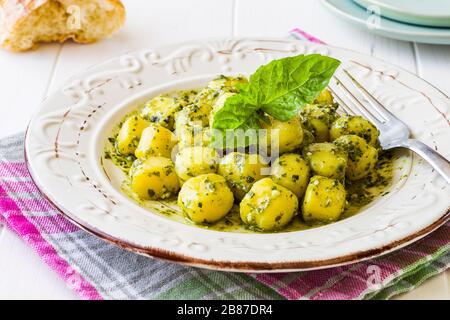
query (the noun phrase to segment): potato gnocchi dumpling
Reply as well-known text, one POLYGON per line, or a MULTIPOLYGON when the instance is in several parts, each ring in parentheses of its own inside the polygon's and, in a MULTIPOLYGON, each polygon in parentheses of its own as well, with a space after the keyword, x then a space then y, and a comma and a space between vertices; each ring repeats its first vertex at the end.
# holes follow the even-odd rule
POLYGON ((205 127, 209 126, 209 117, 212 110, 213 105, 219 95, 219 93, 207 88, 199 92, 193 101, 193 102, 187 105, 175 114, 175 128, 177 131, 179 127, 186 126, 192 127, 196 126, 205 127))
POLYGON ((151 125, 144 129, 141 136, 139 143, 135 151, 135 156, 138 158, 143 158, 151 156, 160 156, 168 158, 171 158, 171 154, 173 147, 177 144, 176 136, 169 130, 159 125, 151 125))
POLYGON ((178 176, 182 184, 183 183, 193 177, 204 174, 213 173, 217 173, 219 158, 217 153, 214 149, 207 147, 195 146, 197 147, 188 147, 180 150, 176 156, 175 165, 175 169, 178 176))
POLYGON ((149 200, 166 199, 176 194, 179 190, 179 182, 175 170, 174 164, 170 159, 162 157, 152 157, 142 160, 137 159, 130 170, 131 190, 138 195, 140 199, 149 200))
POLYGON ((212 110, 212 105, 206 104, 193 103, 187 106, 177 113, 176 117, 177 125, 200 126, 204 127, 208 126, 209 122, 209 116, 212 110))
POLYGON ((317 142, 315 141, 315 137, 312 133, 312 132, 306 129, 303 129, 303 142, 300 148, 302 149, 307 146, 311 144, 317 142))
POLYGON ((196 223, 213 223, 221 219, 226 216, 233 206, 234 200, 233 194, 229 188, 226 181, 223 177, 216 174, 205 174, 189 179, 182 187, 178 197, 178 205, 189 218, 191 220, 196 223))
POLYGON ((264 168, 267 172, 270 170, 268 165, 260 155, 254 154, 246 154, 234 152, 225 156, 220 162, 218 172, 220 175, 224 176, 233 192, 236 199, 242 199, 256 181, 261 180, 264 176, 264 168))
POLYGON ((315 176, 311 178, 306 191, 302 207, 302 213, 304 221, 309 222, 330 223, 338 220, 344 210, 346 202, 346 192, 344 187, 338 180, 319 176, 315 176))
POLYGON ((371 122, 360 116, 352 116, 344 115, 336 120, 332 125, 330 132, 330 137, 332 141, 333 141, 344 135, 356 135, 364 139, 371 145, 376 147, 378 144, 379 131, 371 122))
POLYGON ((264 178, 254 184, 250 190, 245 196, 240 204, 240 216, 243 222, 248 225, 264 231, 280 230, 290 222, 298 212, 298 200, 296 195, 288 189, 275 183, 271 178, 264 178))
POLYGON ((175 132, 177 138, 178 144, 178 149, 180 150, 187 147, 200 146, 204 146, 206 147, 210 145, 211 137, 211 130, 209 127, 195 126, 190 126, 186 125, 184 126, 179 126, 175 132))
POLYGON ((285 154, 276 159, 272 165, 271 170, 271 176, 274 182, 288 189, 294 193, 298 198, 302 198, 304 194, 309 181, 310 175, 310 168, 307 162, 300 155, 296 154, 285 154))
POLYGON ((346 178, 352 181, 358 180, 364 178, 374 171, 375 166, 378 160, 378 150, 374 147, 370 145, 361 137, 354 135, 345 135, 335 140, 335 144, 346 151, 348 155, 348 162, 346 170, 346 178))
POLYGON ((301 110, 300 114, 303 120, 303 126, 313 134, 316 142, 326 142, 330 140, 330 133, 329 133, 331 125, 337 117, 336 110, 335 106, 331 105, 307 105, 301 110))
POLYGON ((315 143, 308 146, 304 149, 304 156, 308 161, 311 168, 314 174, 319 175, 326 177, 339 179, 343 179, 345 176, 345 171, 347 167, 347 153, 333 143, 326 142, 324 143, 315 143))
POLYGON ((152 123, 157 124, 172 130, 174 125, 174 114, 180 110, 181 106, 174 97, 170 97, 161 95, 152 99, 146 103, 140 113, 142 117, 152 123))
POLYGON ((223 76, 213 80, 209 83, 207 87, 200 91, 193 101, 193 103, 185 107, 180 113, 180 120, 190 125, 197 125, 201 123, 203 127, 209 126, 210 116, 216 103, 221 96, 225 95, 225 97, 221 103, 223 104, 227 97, 237 92, 234 84, 247 82, 246 78, 236 78, 223 76))
POLYGON ((330 105, 334 104, 334 100, 332 95, 330 91, 326 89, 324 89, 316 99, 315 103, 321 105, 330 105))
POLYGON ((209 88, 216 91, 233 92, 234 93, 238 92, 237 86, 235 85, 248 83, 248 81, 246 77, 242 76, 233 77, 223 76, 223 75, 213 80, 208 84, 208 88, 209 88))
POLYGON ((295 117, 288 121, 284 122, 274 119, 270 119, 270 123, 261 122, 261 127, 267 130, 267 135, 263 139, 262 143, 269 148, 275 151, 278 143, 278 150, 280 154, 291 152, 297 149, 302 145, 303 141, 303 131, 300 119, 295 117))
POLYGON ((116 138, 116 148, 119 153, 123 155, 129 155, 134 153, 137 147, 142 133, 144 129, 148 127, 151 124, 138 115, 132 115, 127 118, 122 125, 120 129, 116 138))

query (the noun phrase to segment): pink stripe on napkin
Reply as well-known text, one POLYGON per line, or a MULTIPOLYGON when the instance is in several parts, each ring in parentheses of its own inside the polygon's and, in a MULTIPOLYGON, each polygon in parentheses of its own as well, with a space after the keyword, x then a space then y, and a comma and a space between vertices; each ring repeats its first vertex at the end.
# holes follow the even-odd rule
POLYGON ((5 190, 0 185, 0 209, 3 213, 3 219, 14 232, 15 232, 31 246, 34 250, 50 267, 62 277, 65 282, 83 298, 91 300, 101 300, 102 298, 98 293, 96 289, 69 265, 69 263, 59 256, 55 249, 44 239, 35 225, 28 220, 14 201, 9 198, 5 190))
POLYGON ((298 28, 295 28, 290 31, 291 33, 295 33, 299 35, 306 40, 313 43, 321 44, 325 44, 326 43, 317 38, 302 30, 298 28))
POLYGON ((25 164, 26 163, 22 163, 0 162, 0 174, 5 177, 9 176, 4 174, 5 173, 12 173, 16 174, 12 177, 22 176, 23 177, 28 177, 28 170, 25 164))
POLYGON ((67 233, 77 232, 80 229, 72 223, 67 220, 64 216, 59 213, 51 216, 38 216, 28 217, 29 221, 35 225, 39 225, 42 233, 48 234, 67 233))

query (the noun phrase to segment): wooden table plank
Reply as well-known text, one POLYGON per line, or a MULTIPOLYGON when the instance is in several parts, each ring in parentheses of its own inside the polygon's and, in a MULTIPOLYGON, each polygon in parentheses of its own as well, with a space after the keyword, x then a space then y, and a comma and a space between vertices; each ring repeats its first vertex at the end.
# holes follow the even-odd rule
POLYGON ((420 44, 416 44, 417 56, 418 74, 425 79, 436 86, 450 97, 450 46, 444 46, 420 44))
POLYGON ((335 16, 330 12, 317 0, 285 0, 275 2, 271 0, 236 0, 236 34, 240 36, 264 36, 285 37, 289 30, 298 27, 317 37, 328 44, 369 54, 401 66, 415 73, 415 62, 412 44, 384 38, 372 34, 367 30, 359 29, 335 16))
POLYGON ((148 47, 156 47, 166 44, 205 38, 231 36, 232 26, 233 1, 227 1, 193 0, 187 1, 167 0, 154 2, 150 5, 144 5, 141 0, 127 0, 122 2, 126 5, 128 18, 124 28, 112 38, 89 46, 81 46, 69 43, 63 47, 52 86, 52 90, 59 86, 62 81, 69 77, 94 64, 127 52, 133 51, 148 47))
POLYGON ((53 72, 53 69, 60 45, 44 45, 40 50, 24 53, 12 53, 4 50, 0 50, 0 81, 1 95, 0 114, 1 118, 0 137, 24 131, 30 119, 31 115, 41 102, 45 95, 47 90, 48 84, 53 72))
POLYGON ((30 248, 24 241, 8 230, 4 230, 0 235, 0 299, 77 299, 76 294, 71 290, 65 284, 54 271, 49 268, 30 248))

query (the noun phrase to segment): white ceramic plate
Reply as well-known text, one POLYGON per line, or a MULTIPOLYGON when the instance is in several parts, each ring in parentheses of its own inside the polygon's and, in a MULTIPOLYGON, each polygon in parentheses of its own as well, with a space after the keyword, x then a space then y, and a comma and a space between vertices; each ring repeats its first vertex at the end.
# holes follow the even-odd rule
MULTIPOLYGON (((112 243, 142 254, 196 266, 222 270, 245 271, 289 271, 322 268, 350 263, 384 254, 421 238, 449 220, 450 187, 421 159, 406 152, 400 152, 394 182, 388 195, 378 200, 358 215, 331 225, 300 232, 269 234, 229 233, 207 230, 179 223, 140 207, 120 192, 122 173, 103 157, 103 148, 112 128, 126 114, 144 101, 164 91, 199 87, 218 74, 252 73, 256 68, 272 59, 299 54, 320 53, 340 59, 343 63, 341 69, 348 69, 360 80, 393 112, 409 125, 415 137, 436 148, 449 157, 450 126, 448 121, 450 99, 426 82, 407 72, 389 64, 364 55, 341 49, 293 40, 271 39, 221 39, 208 41, 190 42, 154 49, 148 49, 122 56, 93 67, 67 81, 45 101, 29 125, 25 146, 29 169, 40 190, 60 211, 81 227, 112 243)), ((155 202, 155 207, 164 207, 164 203, 155 202)))
POLYGON ((427 26, 442 27, 450 27, 450 0, 438 0, 416 1, 394 0, 353 0, 368 9, 372 8, 380 11, 382 16, 403 22, 427 26))
POLYGON ((449 45, 450 43, 450 28, 439 28, 408 24, 388 19, 378 15, 382 12, 375 12, 375 14, 358 5, 352 0, 322 0, 323 4, 334 13, 355 25, 370 31, 376 34, 384 37, 407 41, 423 43, 449 45))

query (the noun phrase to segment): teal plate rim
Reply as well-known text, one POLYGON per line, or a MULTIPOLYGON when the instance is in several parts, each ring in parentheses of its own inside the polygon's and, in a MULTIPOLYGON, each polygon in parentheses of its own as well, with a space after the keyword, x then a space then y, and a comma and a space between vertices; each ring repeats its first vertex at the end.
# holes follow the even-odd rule
POLYGON ((399 40, 422 43, 446 45, 450 45, 450 28, 442 28, 421 26, 403 23, 372 14, 357 4, 352 0, 321 0, 322 4, 330 10, 343 18, 349 22, 365 28, 371 32, 378 35, 399 40), (379 21, 380 25, 376 26, 374 22, 379 21))

